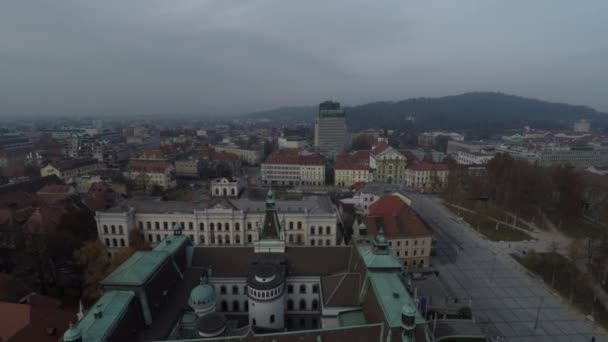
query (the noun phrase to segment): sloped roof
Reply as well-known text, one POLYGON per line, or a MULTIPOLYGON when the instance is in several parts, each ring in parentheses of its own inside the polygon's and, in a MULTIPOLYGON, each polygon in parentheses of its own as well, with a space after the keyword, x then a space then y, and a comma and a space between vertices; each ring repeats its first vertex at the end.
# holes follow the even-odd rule
POLYGON ((79 159, 63 160, 50 163, 50 165, 60 171, 65 171, 79 168, 85 166, 91 165, 98 164, 98 160, 91 158, 82 158, 84 159, 79 159))
POLYGON ((387 143, 385 142, 381 142, 375 145, 374 145, 371 151, 371 155, 374 156, 379 154, 389 147, 391 146, 387 143))
POLYGON ((266 164, 281 164, 304 165, 324 165, 321 156, 317 153, 307 154, 303 154, 297 150, 283 150, 274 152, 268 156, 264 162, 266 164))
MULTIPOLYGON (((402 281, 398 272, 369 272, 368 276, 371 286, 378 301, 384 313, 385 319, 390 328, 397 328, 401 327, 401 314, 403 305, 413 305, 414 302, 407 290, 406 286, 402 281)), ((415 320, 416 324, 423 324, 426 322, 417 310, 415 320)))
POLYGON ((341 272, 346 272, 356 266, 356 253, 353 246, 309 247, 287 247, 284 254, 271 254, 255 255, 253 247, 223 246, 197 246, 193 248, 192 261, 192 267, 212 268, 212 276, 225 277, 241 277, 247 275, 250 264, 263 256, 266 258, 275 259, 286 263, 287 271, 290 276, 323 276, 341 272))
POLYGON ((351 155, 343 151, 336 160, 335 169, 338 170, 360 170, 367 171, 371 168, 368 166, 369 160, 362 159, 358 159, 351 155))
POLYGON ((73 191, 73 189, 70 185, 64 184, 49 184, 44 186, 39 190, 38 190, 37 194, 68 194, 73 191))
POLYGON ((112 327, 116 325, 122 318, 126 312, 129 305, 136 295, 131 291, 109 291, 104 293, 100 299, 89 310, 82 319, 78 322, 77 327, 81 330, 82 336, 82 340, 88 342, 98 342, 105 341, 108 333, 112 331, 112 327), (95 318, 94 313, 98 310, 102 313, 101 318, 95 318))
POLYGON ((385 195, 370 206, 370 214, 364 217, 363 220, 367 227, 368 234, 373 236, 379 232, 379 224, 382 224, 384 231, 384 235, 389 238, 397 238, 423 236, 431 236, 431 230, 415 211, 403 201, 403 199, 396 195, 385 195))
POLYGON ((10 303, 0 302, 0 318, 0 340, 7 341, 30 323, 31 307, 30 305, 15 303, 10 303))
POLYGON ((163 161, 149 160, 131 160, 128 165, 129 169, 134 171, 154 173, 161 173, 165 171, 171 164, 167 162, 163 161))
POLYGON ((321 288, 323 292, 324 305, 331 307, 350 307, 359 306, 359 294, 363 281, 363 276, 361 273, 350 272, 346 273, 341 273, 323 277, 321 279, 321 288))
POLYGON ((5 302, 17 302, 21 299, 28 294, 33 291, 27 287, 27 285, 20 280, 9 274, 1 272, 0 275, 0 301, 5 302))
POLYGON ((162 250, 160 251, 137 251, 108 276, 99 283, 102 285, 120 285, 141 286, 152 276, 169 257, 170 253, 162 250))

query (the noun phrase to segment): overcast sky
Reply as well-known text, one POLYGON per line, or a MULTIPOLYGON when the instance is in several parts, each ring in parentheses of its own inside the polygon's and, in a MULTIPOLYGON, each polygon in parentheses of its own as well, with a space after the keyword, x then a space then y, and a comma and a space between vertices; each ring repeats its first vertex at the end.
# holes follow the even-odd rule
POLYGON ((311 105, 329 98, 351 105, 380 100, 398 100, 411 97, 451 95, 476 90, 499 91, 554 101, 588 105, 608 111, 608 0, 534 0, 356 1, 302 0, 298 1, 160 0, 1 0, 0 5, 0 113, 84 113, 243 112, 289 105, 311 105))

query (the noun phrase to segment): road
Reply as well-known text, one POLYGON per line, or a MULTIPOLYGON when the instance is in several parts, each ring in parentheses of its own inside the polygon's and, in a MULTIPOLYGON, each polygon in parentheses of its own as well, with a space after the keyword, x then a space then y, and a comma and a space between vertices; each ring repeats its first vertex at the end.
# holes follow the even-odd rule
POLYGON ((550 341, 589 342, 594 335, 597 341, 608 342, 606 333, 586 319, 584 315, 578 313, 549 290, 543 283, 528 272, 513 259, 505 249, 483 238, 458 220, 433 197, 411 193, 412 204, 415 210, 432 226, 436 245, 436 255, 433 260, 433 265, 440 271, 440 279, 449 290, 451 295, 466 303, 470 301, 473 309, 475 319, 486 333, 496 341, 498 336, 500 341, 518 342, 529 341, 550 341))

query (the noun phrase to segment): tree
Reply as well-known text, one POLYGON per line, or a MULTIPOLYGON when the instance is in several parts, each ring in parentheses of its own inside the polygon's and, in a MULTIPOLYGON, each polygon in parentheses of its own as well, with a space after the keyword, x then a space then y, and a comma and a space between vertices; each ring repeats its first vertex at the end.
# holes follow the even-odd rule
POLYGON ((98 283, 106 276, 109 263, 109 261, 105 246, 99 240, 92 240, 86 242, 82 247, 74 252, 74 257, 76 262, 79 266, 81 271, 81 280, 83 285, 82 296, 85 301, 92 302, 96 300, 100 296, 101 292, 98 283))

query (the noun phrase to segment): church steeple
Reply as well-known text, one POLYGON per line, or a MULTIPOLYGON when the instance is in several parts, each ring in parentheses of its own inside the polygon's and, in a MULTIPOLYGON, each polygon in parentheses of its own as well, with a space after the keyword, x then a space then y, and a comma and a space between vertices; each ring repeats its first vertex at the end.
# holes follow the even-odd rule
POLYGON ((264 220, 261 226, 258 227, 258 240, 256 244, 256 251, 264 251, 268 252, 275 251, 284 252, 285 244, 285 233, 281 226, 281 222, 279 219, 276 207, 275 195, 270 188, 266 196, 264 220))

